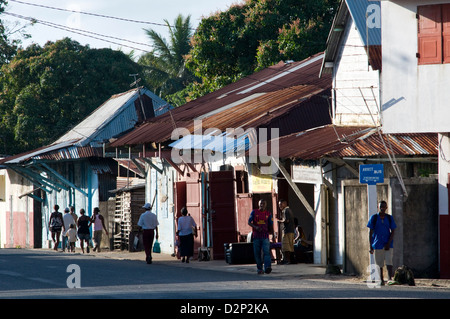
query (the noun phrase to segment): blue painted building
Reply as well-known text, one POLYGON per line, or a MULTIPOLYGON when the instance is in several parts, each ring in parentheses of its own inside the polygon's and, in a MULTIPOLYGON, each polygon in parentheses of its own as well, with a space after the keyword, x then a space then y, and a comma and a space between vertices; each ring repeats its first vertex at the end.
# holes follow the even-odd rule
MULTIPOLYGON (((115 195, 109 192, 117 188, 117 178, 120 174, 121 166, 114 158, 120 157, 120 154, 107 154, 107 144, 114 138, 132 129, 136 124, 166 112, 170 105, 145 88, 138 88, 112 96, 82 121, 50 145, 0 160, 0 166, 3 170, 0 188, 4 190, 4 199, 0 203, 1 218, 0 247, 48 247, 51 242, 51 235, 48 226, 49 218, 55 204, 59 205, 61 213, 67 206, 74 206, 78 216, 81 208, 85 209, 87 215, 91 215, 94 207, 100 207, 102 215, 108 215, 106 201, 115 195)), ((139 176, 139 169, 131 169, 132 173, 128 172, 121 176, 139 176)), ((134 163, 133 168, 140 164, 134 163)), ((108 244, 107 237, 104 244, 108 244)), ((109 233, 114 233, 110 228, 109 233)))

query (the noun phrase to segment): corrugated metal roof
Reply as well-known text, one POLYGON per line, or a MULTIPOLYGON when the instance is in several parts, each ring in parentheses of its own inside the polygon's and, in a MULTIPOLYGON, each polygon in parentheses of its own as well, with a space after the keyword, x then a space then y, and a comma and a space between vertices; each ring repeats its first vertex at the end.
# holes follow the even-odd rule
POLYGON ((49 152, 45 152, 32 157, 33 159, 40 160, 44 159, 49 160, 64 160, 85 158, 96 157, 103 157, 103 149, 89 146, 82 147, 72 146, 71 147, 67 147, 59 149, 55 151, 49 152))
POLYGON ((231 153, 242 152, 242 154, 248 149, 251 140, 256 141, 256 132, 252 130, 243 131, 236 132, 231 130, 228 132, 216 134, 218 132, 211 132, 210 134, 200 135, 187 135, 172 143, 169 146, 176 149, 183 150, 208 150, 222 153, 233 152, 231 153))
MULTIPOLYGON (((126 92, 114 95, 94 111, 76 126, 50 145, 3 159, 0 163, 9 164, 17 164, 32 159, 62 160, 95 157, 103 157, 103 152, 101 143, 117 135, 133 128, 138 118, 135 108, 134 102, 138 97, 138 89, 133 89, 126 92)), ((140 93, 149 96, 152 100, 155 116, 158 116, 167 112, 170 107, 167 103, 145 88, 140 88, 140 93)))
POLYGON ((371 127, 342 126, 328 125, 279 138, 279 148, 280 158, 293 158, 307 160, 315 160, 325 156, 330 157, 364 157, 387 156, 386 146, 395 156, 432 156, 434 157, 438 155, 438 141, 437 134, 429 133, 382 134, 383 141, 375 128, 371 127))
MULTIPOLYGON (((154 142, 159 143, 170 141, 174 128, 185 128, 194 133, 194 120, 202 120, 202 129, 215 128, 224 131, 228 128, 243 128, 267 126, 288 112, 298 108, 307 110, 309 119, 316 119, 308 123, 305 118, 297 117, 296 121, 299 125, 294 131, 325 124, 330 122, 327 99, 330 95, 331 77, 327 76, 319 78, 319 73, 322 62, 323 52, 299 62, 286 63, 281 62, 229 85, 215 92, 206 95, 173 110, 157 118, 151 119, 111 144, 114 147, 128 145, 136 145, 154 142), (317 98, 322 99, 321 103, 317 103, 317 98)), ((297 112, 292 112, 291 117, 295 116, 297 112)))
POLYGON ((368 55, 370 64, 374 70, 382 70, 381 47, 382 43, 381 38, 381 8, 380 1, 356 0, 342 0, 339 8, 335 16, 327 41, 325 54, 321 74, 331 74, 333 67, 328 65, 327 62, 334 62, 336 58, 341 41, 342 36, 344 35, 345 27, 350 17, 354 22, 359 32, 363 44, 367 51, 368 46, 368 55))
POLYGON ((107 159, 99 157, 95 157, 97 158, 91 158, 90 157, 89 162, 94 173, 98 174, 102 174, 107 173, 113 174, 115 170, 113 166, 115 162, 111 159, 107 159))
POLYGON ((70 141, 53 144, 49 146, 45 146, 31 151, 4 158, 0 161, 1 164, 16 164, 29 159, 40 154, 42 154, 48 152, 52 152, 61 148, 67 147, 73 144, 76 140, 74 141, 70 141))
POLYGON ((138 98, 139 94, 148 96, 152 99, 155 115, 159 115, 164 113, 168 110, 161 107, 168 104, 147 89, 132 89, 132 90, 111 96, 111 97, 77 125, 58 139, 55 143, 58 143, 73 140, 77 140, 77 146, 85 146, 88 144, 95 144, 102 143, 106 140, 134 127, 138 120, 138 116, 134 106, 134 101, 138 98))
POLYGON ((381 45, 381 5, 380 1, 356 0, 345 0, 347 4, 350 13, 362 39, 364 46, 381 45))

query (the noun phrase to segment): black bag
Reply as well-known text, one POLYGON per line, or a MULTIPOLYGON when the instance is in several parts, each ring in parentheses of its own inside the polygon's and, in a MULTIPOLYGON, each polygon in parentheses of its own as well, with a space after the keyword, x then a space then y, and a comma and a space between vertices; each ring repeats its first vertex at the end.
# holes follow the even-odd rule
POLYGON ((392 284, 399 284, 404 285, 402 284, 407 284, 410 286, 415 286, 415 282, 414 277, 412 270, 408 267, 404 265, 400 266, 395 272, 394 277, 394 283, 392 284))

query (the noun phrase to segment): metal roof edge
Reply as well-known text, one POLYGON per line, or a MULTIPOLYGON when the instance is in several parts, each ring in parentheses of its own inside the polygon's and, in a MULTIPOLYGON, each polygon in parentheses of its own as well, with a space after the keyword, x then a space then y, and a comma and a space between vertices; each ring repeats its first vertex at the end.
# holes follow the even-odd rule
POLYGON ((321 77, 323 73, 330 73, 325 66, 326 62, 334 61, 337 52, 337 48, 340 42, 340 40, 345 30, 339 31, 335 31, 339 20, 343 19, 347 21, 344 23, 347 23, 349 12, 346 1, 345 0, 341 0, 341 3, 335 16, 326 42, 326 48, 321 69, 320 70, 319 77, 321 77), (329 50, 332 43, 334 45, 333 50, 329 50))
MULTIPOLYGON (((136 92, 132 95, 113 113, 98 126, 90 136, 86 137, 87 138, 78 145, 84 147, 91 143, 95 138, 96 136, 100 134, 101 130, 109 124, 112 120, 129 107, 129 104, 133 102, 134 104, 134 99, 135 97, 138 93, 138 89, 132 89, 136 92)), ((104 102, 104 103, 88 116, 88 117, 93 114, 109 101, 113 98, 111 96, 111 98, 104 102)), ((120 97, 122 95, 126 94, 133 90, 128 90, 130 91, 123 92, 122 94, 118 94, 114 98, 120 97)), ((81 121, 80 124, 82 123, 81 121)))
MULTIPOLYGON (((124 105, 128 104, 129 100, 137 93, 137 89, 135 88, 136 89, 131 89, 127 91, 115 94, 112 95, 99 106, 81 120, 79 123, 56 139, 54 143, 58 142, 60 140, 65 136, 69 134, 70 132, 74 130, 89 118, 92 116, 108 103, 108 102, 112 100, 120 97, 133 91, 135 91, 136 92, 132 95, 130 97, 118 110, 122 110, 124 105)), ((110 116, 105 120, 107 121, 112 118, 117 114, 117 111, 110 116)), ((78 146, 83 146, 88 145, 89 141, 85 143, 82 143, 78 146)), ((92 134, 94 135, 98 134, 98 130, 94 130, 96 131, 92 134)), ((89 140, 90 136, 85 138, 87 139, 85 140, 89 140)), ((101 125, 100 127, 101 127, 105 125, 101 125)), ((104 121, 103 124, 105 123, 104 121)))
POLYGON ((8 157, 4 158, 1 162, 4 164, 17 164, 24 161, 31 159, 34 156, 36 156, 40 154, 58 150, 69 146, 72 146, 75 141, 78 141, 76 140, 69 140, 71 141, 66 141, 58 143, 54 143, 49 145, 26 152, 13 156, 12 155, 10 160, 8 160, 8 157))
MULTIPOLYGON (((130 105, 130 104, 135 102, 139 93, 146 95, 153 100, 157 100, 157 104, 166 104, 170 107, 171 105, 159 97, 147 88, 145 87, 140 87, 138 88, 132 89, 125 92, 120 93, 114 95, 104 102, 101 106, 96 109, 96 111, 99 109, 109 101, 114 98, 117 98, 129 93, 134 90, 135 92, 113 113, 103 122, 96 128, 94 132, 78 145, 82 147, 89 145, 95 138, 97 136, 101 133, 102 129, 111 123, 116 117, 127 109, 130 105)), ((96 112, 94 110, 88 117, 96 112)))

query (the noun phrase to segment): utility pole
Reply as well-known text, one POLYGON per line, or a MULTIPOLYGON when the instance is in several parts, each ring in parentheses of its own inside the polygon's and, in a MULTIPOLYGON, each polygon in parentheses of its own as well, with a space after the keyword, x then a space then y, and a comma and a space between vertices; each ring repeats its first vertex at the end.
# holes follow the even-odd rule
POLYGON ((128 75, 134 78, 134 82, 130 84, 130 87, 136 86, 136 87, 138 91, 138 95, 140 103, 141 109, 143 115, 143 119, 144 121, 147 117, 145 113, 145 111, 141 97, 140 89, 138 85, 138 83, 142 80, 139 78, 137 78, 138 74, 130 74, 128 75))

